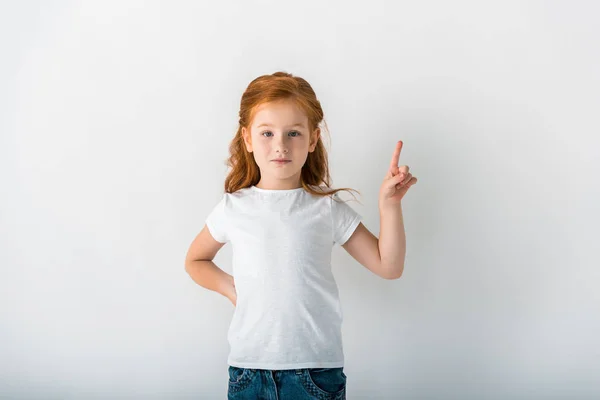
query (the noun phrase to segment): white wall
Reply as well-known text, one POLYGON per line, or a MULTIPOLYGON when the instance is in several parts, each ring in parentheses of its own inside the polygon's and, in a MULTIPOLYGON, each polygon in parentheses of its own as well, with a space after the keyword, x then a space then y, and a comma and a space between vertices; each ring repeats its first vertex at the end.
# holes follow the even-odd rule
MULTIPOLYGON (((1 170, 0 227, 0 398, 18 399, 220 399, 226 396, 228 342, 225 335, 234 308, 226 299, 195 284, 183 269, 184 254, 223 190, 229 142, 235 133, 240 96, 249 82, 259 75, 285 70, 308 79, 320 97, 331 133, 331 170, 335 187, 348 186, 361 190, 363 204, 351 203, 376 235, 379 231, 377 194, 397 140, 405 141, 401 160, 419 180, 403 200, 408 246, 405 274, 399 281, 383 281, 355 262, 341 247, 334 247, 334 268, 342 296, 349 399, 588 399, 600 397, 599 185, 600 31, 598 2, 481 1, 373 2, 190 1, 140 1, 2 2, 0 9, 0 163, 1 170)), ((230 273, 231 247, 226 245, 214 261, 230 273)))

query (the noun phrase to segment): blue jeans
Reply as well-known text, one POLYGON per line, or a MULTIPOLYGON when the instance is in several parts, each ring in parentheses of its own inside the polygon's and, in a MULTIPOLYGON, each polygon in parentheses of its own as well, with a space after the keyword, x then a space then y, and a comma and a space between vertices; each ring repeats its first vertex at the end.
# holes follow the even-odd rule
POLYGON ((312 400, 316 399, 323 400, 346 400, 346 376, 343 371, 343 367, 335 368, 310 368, 286 370, 269 370, 241 368, 229 366, 228 400, 312 400))

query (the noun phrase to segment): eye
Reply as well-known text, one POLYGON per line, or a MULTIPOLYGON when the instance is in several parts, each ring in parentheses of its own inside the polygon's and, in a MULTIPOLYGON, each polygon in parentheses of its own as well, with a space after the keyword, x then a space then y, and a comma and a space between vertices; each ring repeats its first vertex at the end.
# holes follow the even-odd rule
MULTIPOLYGON (((292 133, 296 134, 291 136, 293 137, 297 137, 301 135, 301 133, 297 131, 291 131, 288 133, 292 133)), ((262 132, 261 135, 267 137, 271 137, 269 136, 265 136, 265 134, 273 134, 269 131, 264 131, 266 132, 262 132)))

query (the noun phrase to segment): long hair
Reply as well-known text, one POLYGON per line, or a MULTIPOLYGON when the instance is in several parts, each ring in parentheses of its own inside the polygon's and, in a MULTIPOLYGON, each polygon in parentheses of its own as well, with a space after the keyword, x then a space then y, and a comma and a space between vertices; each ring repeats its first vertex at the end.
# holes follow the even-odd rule
MULTIPOLYGON (((239 114, 239 124, 236 134, 229 146, 230 155, 226 163, 231 169, 226 178, 224 186, 227 193, 231 193, 257 184, 260 179, 260 171, 251 152, 247 152, 242 134, 242 128, 250 129, 256 108, 262 104, 275 101, 291 99, 304 111, 308 118, 309 129, 311 133, 323 123, 326 127, 322 107, 314 91, 308 82, 302 78, 285 72, 276 72, 270 75, 259 76, 250 83, 243 94, 241 100, 239 114)), ((359 192, 354 189, 348 188, 331 189, 327 152, 320 136, 314 151, 308 153, 307 159, 301 171, 301 185, 308 192, 314 195, 321 196, 333 195, 341 190, 359 192)))

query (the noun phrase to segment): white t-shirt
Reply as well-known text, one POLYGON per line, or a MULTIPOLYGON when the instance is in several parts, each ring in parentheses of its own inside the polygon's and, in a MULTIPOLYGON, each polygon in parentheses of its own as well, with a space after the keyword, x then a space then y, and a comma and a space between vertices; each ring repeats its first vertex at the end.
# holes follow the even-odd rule
POLYGON ((228 365, 244 368, 267 369, 329 368, 344 367, 344 358, 341 333, 342 313, 337 285, 331 270, 331 254, 334 243, 341 245, 348 240, 362 219, 359 214, 337 196, 314 196, 303 189, 269 190, 253 186, 225 194, 206 219, 206 224, 213 237, 220 243, 232 243, 232 266, 237 295, 236 306, 228 333, 230 348, 228 365))

